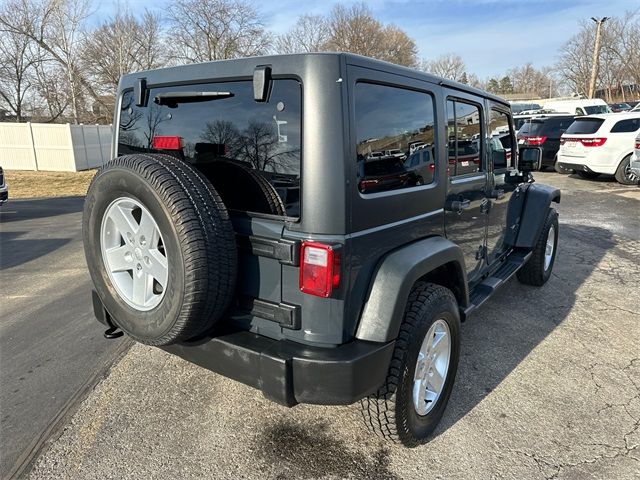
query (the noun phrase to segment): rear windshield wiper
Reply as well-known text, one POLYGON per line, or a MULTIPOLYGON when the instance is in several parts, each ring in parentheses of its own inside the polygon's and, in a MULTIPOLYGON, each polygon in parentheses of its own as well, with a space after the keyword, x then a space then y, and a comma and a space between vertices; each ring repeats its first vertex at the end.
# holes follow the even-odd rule
POLYGON ((157 94, 155 97, 154 102, 159 105, 165 105, 171 108, 175 108, 181 103, 190 103, 203 102, 227 98, 233 97, 235 95, 230 92, 204 91, 194 91, 192 92, 170 92, 157 94))

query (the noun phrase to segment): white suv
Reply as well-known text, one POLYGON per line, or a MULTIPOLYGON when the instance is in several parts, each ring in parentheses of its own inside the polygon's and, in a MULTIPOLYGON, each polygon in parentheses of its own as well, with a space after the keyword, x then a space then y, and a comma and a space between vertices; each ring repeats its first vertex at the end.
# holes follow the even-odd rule
POLYGON ((594 178, 601 174, 613 174, 619 183, 627 185, 638 184, 640 177, 629 168, 634 148, 634 140, 640 132, 640 113, 618 113, 614 114, 593 115, 576 118, 566 131, 561 137, 558 155, 558 165, 561 170, 574 170, 584 178, 594 178))

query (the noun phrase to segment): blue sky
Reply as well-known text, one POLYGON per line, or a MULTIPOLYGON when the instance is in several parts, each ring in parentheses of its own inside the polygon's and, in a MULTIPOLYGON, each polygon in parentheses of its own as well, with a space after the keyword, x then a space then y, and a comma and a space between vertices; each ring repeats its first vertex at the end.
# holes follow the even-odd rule
MULTIPOLYGON (((558 50, 579 29, 579 21, 595 16, 620 16, 627 10, 636 10, 640 8, 640 2, 636 0, 440 0, 405 1, 377 0, 366 2, 375 17, 384 23, 393 23, 404 29, 417 43, 420 58, 434 58, 444 53, 453 52, 458 54, 464 59, 469 71, 475 73, 481 78, 503 74, 508 68, 530 62, 539 67, 556 63, 558 50)), ((284 32, 294 24, 298 16, 305 13, 327 14, 337 2, 317 0, 304 1, 296 0, 285 0, 274 2, 254 2, 264 16, 266 27, 278 34, 284 32)), ((130 0, 119 5, 125 5, 134 12, 142 8, 148 8, 162 14, 164 1, 130 0)), ((108 0, 100 3, 96 17, 103 18, 112 14, 116 9, 117 2, 108 0)), ((348 5, 355 2, 339 2, 348 5)))

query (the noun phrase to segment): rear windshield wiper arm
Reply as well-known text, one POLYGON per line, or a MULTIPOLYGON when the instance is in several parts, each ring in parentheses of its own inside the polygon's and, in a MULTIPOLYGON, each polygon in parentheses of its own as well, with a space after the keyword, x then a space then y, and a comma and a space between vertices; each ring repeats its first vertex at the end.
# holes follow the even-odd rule
POLYGON ((170 92, 158 94, 155 97, 154 102, 159 105, 165 105, 171 108, 175 108, 179 103, 190 103, 203 102, 227 98, 233 97, 235 95, 230 92, 204 91, 193 91, 191 92, 170 92))

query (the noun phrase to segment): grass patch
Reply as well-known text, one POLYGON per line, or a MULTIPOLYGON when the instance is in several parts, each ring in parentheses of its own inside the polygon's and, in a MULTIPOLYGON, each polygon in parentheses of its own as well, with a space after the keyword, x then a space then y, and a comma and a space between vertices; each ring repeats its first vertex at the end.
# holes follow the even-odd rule
POLYGON ((54 197, 71 196, 84 196, 95 173, 95 170, 90 170, 79 172, 56 172, 32 171, 4 170, 5 177, 9 190, 9 199, 24 198, 54 197))

